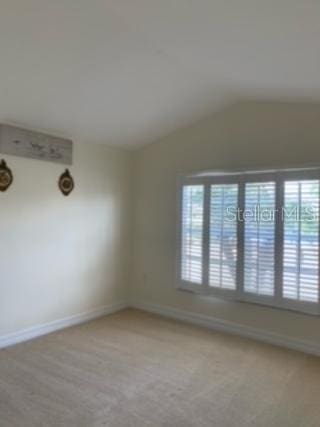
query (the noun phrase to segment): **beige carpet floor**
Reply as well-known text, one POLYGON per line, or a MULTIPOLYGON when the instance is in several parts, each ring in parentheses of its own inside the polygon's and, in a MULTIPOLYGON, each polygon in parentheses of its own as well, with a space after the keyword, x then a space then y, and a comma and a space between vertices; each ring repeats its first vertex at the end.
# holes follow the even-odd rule
POLYGON ((151 426, 184 427, 221 426, 240 427, 245 426, 320 427, 320 359, 295 352, 220 333, 216 333, 203 329, 134 310, 125 311, 0 351, 0 427, 84 426, 137 427, 151 426))

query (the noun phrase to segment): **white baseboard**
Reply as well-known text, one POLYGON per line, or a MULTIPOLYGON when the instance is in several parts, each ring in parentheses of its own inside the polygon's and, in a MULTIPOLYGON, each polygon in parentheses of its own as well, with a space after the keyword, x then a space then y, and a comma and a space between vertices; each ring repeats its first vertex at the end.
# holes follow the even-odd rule
POLYGON ((301 340, 255 328, 219 319, 213 317, 190 312, 166 306, 162 306, 140 301, 132 301, 130 307, 140 309, 149 312, 201 326, 214 330, 228 333, 249 338, 282 347, 303 352, 312 355, 320 356, 320 344, 308 341, 301 340))
POLYGON ((102 307, 86 312, 78 314, 51 322, 39 325, 13 333, 8 335, 0 336, 0 349, 7 347, 26 341, 69 327, 83 323, 121 310, 127 307, 127 303, 123 302, 102 307))
POLYGON ((208 316, 182 310, 167 306, 162 306, 140 301, 133 301, 129 304, 123 302, 106 306, 87 312, 78 314, 65 318, 19 331, 8 335, 0 336, 0 349, 4 348, 42 336, 59 330, 86 322, 121 310, 130 307, 161 315, 170 318, 179 320, 208 328, 213 330, 220 331, 257 340, 278 346, 296 350, 313 355, 320 356, 320 344, 308 341, 295 339, 290 337, 227 321, 208 316))

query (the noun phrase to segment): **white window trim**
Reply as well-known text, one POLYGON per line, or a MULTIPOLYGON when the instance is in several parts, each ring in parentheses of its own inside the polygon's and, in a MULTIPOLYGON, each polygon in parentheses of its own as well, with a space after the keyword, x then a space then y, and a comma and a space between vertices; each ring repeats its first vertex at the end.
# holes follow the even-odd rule
MULTIPOLYGON (((262 182, 271 180, 276 182, 276 208, 283 206, 283 181, 296 180, 320 179, 320 167, 313 167, 306 169, 287 169, 267 171, 246 171, 211 173, 183 176, 178 179, 177 218, 176 249, 176 272, 175 283, 177 289, 197 294, 244 302, 252 303, 316 315, 320 315, 320 291, 318 302, 307 302, 288 299, 282 296, 282 285, 281 281, 282 275, 283 245, 283 227, 280 223, 282 219, 276 218, 275 230, 275 296, 268 296, 251 294, 243 290, 243 255, 244 222, 238 222, 238 243, 237 266, 237 285, 236 290, 229 290, 210 287, 208 278, 209 266, 208 244, 209 234, 209 221, 210 185, 220 183, 239 183, 238 197, 240 202, 244 202, 243 192, 245 183, 250 182, 262 182), (182 227, 181 215, 182 209, 182 191, 185 185, 205 185, 204 202, 203 253, 203 284, 181 280, 181 249, 182 227)), ((319 287, 320 285, 320 267, 319 269, 319 287)), ((239 204, 240 209, 244 207, 239 204)))

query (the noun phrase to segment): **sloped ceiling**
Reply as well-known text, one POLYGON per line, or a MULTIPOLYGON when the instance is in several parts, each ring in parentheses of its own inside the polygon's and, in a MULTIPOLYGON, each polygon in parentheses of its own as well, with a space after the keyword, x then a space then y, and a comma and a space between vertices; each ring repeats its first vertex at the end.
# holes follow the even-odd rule
POLYGON ((320 102, 320 2, 312 0, 89 0, 0 0, 0 121, 48 131, 80 141, 104 143, 121 147, 134 148, 154 141, 175 130, 185 126, 243 97, 273 100, 320 102))

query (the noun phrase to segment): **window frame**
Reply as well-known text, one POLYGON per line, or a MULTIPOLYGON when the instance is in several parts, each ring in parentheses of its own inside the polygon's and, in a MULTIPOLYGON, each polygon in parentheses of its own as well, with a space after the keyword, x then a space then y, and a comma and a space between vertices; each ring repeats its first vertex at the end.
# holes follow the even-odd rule
MULTIPOLYGON (((178 182, 177 214, 176 257, 176 274, 175 283, 177 289, 201 295, 221 298, 229 300, 252 303, 316 315, 320 315, 320 290, 318 302, 299 301, 286 298, 282 295, 283 257, 284 250, 283 245, 284 226, 281 216, 281 209, 284 205, 284 181, 309 180, 315 179, 320 181, 320 167, 313 168, 252 171, 230 171, 188 175, 179 177, 178 182), (237 254, 236 277, 236 290, 209 287, 210 209, 211 185, 220 184, 238 184, 238 208, 243 210, 245 202, 245 184, 251 182, 267 182, 270 181, 275 182, 275 207, 278 211, 275 217, 274 275, 274 296, 252 294, 244 290, 244 222, 237 221, 237 254), (181 247, 182 237, 182 202, 183 187, 187 185, 204 185, 202 260, 202 284, 189 282, 181 279, 182 253, 181 247)), ((319 251, 318 284, 320 289, 320 231, 319 234, 319 251)))

